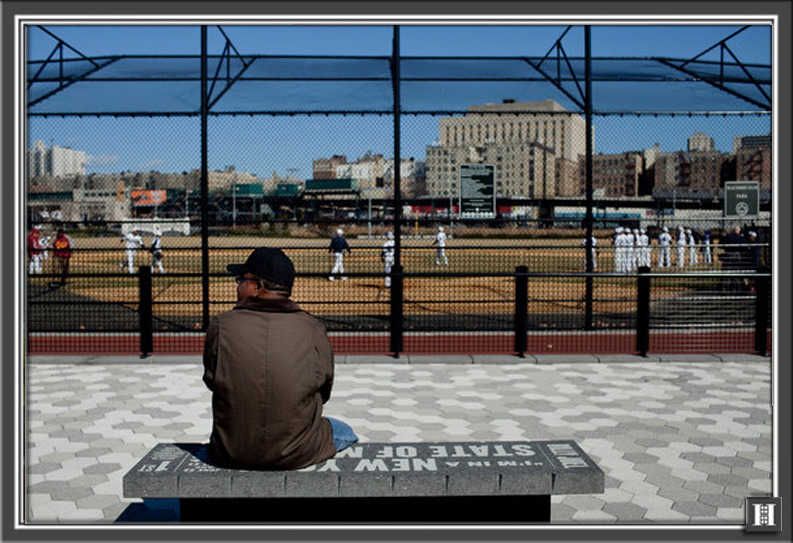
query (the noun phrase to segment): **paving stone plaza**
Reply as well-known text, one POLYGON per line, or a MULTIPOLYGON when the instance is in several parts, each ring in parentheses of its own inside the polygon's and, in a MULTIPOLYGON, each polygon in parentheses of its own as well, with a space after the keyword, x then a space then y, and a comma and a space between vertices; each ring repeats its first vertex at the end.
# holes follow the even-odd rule
MULTIPOLYGON (((599 465, 606 474, 604 495, 552 496, 552 524, 719 524, 743 528, 745 497, 772 494, 772 359, 747 355, 668 355, 643 358, 629 356, 445 357, 338 357, 334 391, 324 413, 350 423, 364 442, 514 441, 573 438, 599 465)), ((177 507, 167 501, 157 504, 122 498, 122 477, 157 442, 207 442, 211 425, 210 394, 202 382, 201 357, 36 357, 28 358, 25 401, 27 430, 26 500, 27 521, 33 524, 112 524, 178 522, 177 507)))

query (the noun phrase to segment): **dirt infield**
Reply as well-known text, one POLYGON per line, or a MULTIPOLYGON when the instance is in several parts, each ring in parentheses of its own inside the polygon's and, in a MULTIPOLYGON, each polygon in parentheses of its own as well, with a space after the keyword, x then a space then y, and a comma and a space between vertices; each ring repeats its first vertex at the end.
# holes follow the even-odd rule
MULTIPOLYGON (((464 314, 472 312, 496 314, 510 314, 514 312, 514 279, 507 277, 453 277, 449 278, 407 278, 404 287, 404 310, 406 314, 464 314)), ((313 313, 320 315, 343 313, 351 314, 388 315, 390 311, 390 291, 373 278, 353 278, 331 282, 324 278, 302 277, 296 281, 292 297, 297 303, 301 303, 313 313)), ((583 280, 556 281, 532 279, 529 283, 529 311, 544 313, 580 313, 585 309, 585 285, 583 280)), ((184 278, 173 279, 163 276, 154 278, 152 292, 155 314, 165 316, 201 314, 201 282, 197 279, 185 282, 184 278)), ((593 294, 597 312, 634 312, 636 304, 635 279, 605 284, 595 284, 593 294)), ((134 284, 109 288, 82 281, 69 288, 76 294, 100 301, 136 306, 140 289, 134 284)), ((209 286, 211 300, 210 313, 214 314, 230 309, 236 301, 236 284, 230 279, 213 279, 209 286)), ((685 290, 679 288, 654 290, 654 298, 671 297, 685 290)))
MULTIPOLYGON (((451 266, 443 271, 472 273, 513 272, 517 266, 528 266, 530 271, 564 273, 583 271, 585 250, 578 239, 563 238, 463 239, 449 239, 446 250, 451 266)), ((243 262, 253 248, 263 246, 282 248, 293 260, 300 273, 327 273, 333 267, 327 239, 283 238, 248 236, 218 237, 209 238, 209 273, 225 273, 227 263, 243 262)), ((77 238, 69 270, 75 274, 105 274, 120 273, 120 264, 127 262, 124 247, 117 238, 77 238)), ((197 236, 184 237, 168 236, 164 238, 164 266, 169 273, 200 273, 202 262, 201 239, 197 236)), ((348 272, 367 273, 381 273, 380 251, 384 238, 350 238, 352 253, 344 257, 348 272)), ((436 248, 432 244, 432 237, 402 239, 401 262, 406 272, 420 273, 441 271, 434 266, 436 248)), ((597 271, 611 271, 613 267, 613 247, 607 238, 599 241, 597 253, 597 271)), ((134 265, 151 265, 152 259, 147 249, 138 249, 134 265)), ((719 269, 718 256, 720 251, 714 246, 714 265, 698 265, 697 270, 719 269)), ((44 262, 45 272, 52 274, 54 270, 51 257, 44 262)))
MULTIPOLYGON (((491 274, 514 273, 516 266, 527 266, 531 272, 581 272, 584 250, 577 239, 500 239, 496 240, 450 239, 448 246, 449 266, 436 266, 432 238, 404 238, 401 262, 407 274, 454 274, 449 276, 407 277, 404 284, 404 311, 406 315, 462 315, 471 313, 501 315, 514 313, 515 279, 491 274)), ((346 272, 351 274, 349 280, 329 282, 326 275, 333 266, 327 239, 270 238, 253 236, 210 237, 210 273, 215 274, 209 281, 210 315, 232 308, 236 300, 236 285, 225 273, 227 264, 244 261, 253 246, 281 247, 292 258, 299 273, 310 275, 298 277, 292 298, 316 315, 361 314, 383 316, 390 314, 390 291, 384 287, 383 268, 379 256, 383 238, 351 239, 352 253, 345 257, 346 272)), ((122 273, 120 266, 126 255, 123 246, 117 238, 78 238, 75 243, 70 272, 77 275, 66 288, 77 296, 136 309, 140 294, 138 276, 122 273)), ((167 236, 164 241, 166 275, 154 274, 151 279, 155 315, 169 317, 202 315, 202 298, 200 237, 167 236)), ((585 283, 582 277, 530 277, 529 282, 529 313, 580 314, 585 310, 585 283)), ((599 313, 632 313, 636 307, 636 277, 595 279, 593 288, 594 312, 599 313)), ((675 296, 687 289, 653 285, 653 299, 675 296)), ((599 270, 610 271, 610 251, 603 250, 599 257, 599 270)), ((147 250, 138 250, 136 265, 148 265, 152 261, 147 250)))

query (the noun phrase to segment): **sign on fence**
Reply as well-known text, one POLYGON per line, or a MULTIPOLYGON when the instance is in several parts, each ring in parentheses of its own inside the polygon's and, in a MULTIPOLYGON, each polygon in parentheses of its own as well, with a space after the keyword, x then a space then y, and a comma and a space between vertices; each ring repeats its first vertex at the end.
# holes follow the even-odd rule
POLYGON ((724 192, 724 217, 741 219, 748 218, 756 218, 759 214, 759 183, 755 181, 737 181, 733 182, 726 182, 724 192))
POLYGON ((491 164, 460 164, 460 180, 459 187, 460 201, 459 214, 460 218, 494 218, 496 201, 495 195, 495 167, 491 164))

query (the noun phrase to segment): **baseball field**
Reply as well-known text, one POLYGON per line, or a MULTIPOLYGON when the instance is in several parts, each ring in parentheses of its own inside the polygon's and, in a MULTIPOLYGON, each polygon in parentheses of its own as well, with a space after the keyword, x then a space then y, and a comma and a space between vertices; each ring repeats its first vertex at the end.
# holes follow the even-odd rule
MULTIPOLYGON (((529 279, 529 296, 531 311, 545 313, 581 313, 585 304, 585 280, 581 277, 560 275, 584 271, 584 251, 579 239, 568 238, 506 239, 449 239, 446 249, 449 266, 435 265, 436 250, 431 236, 403 237, 401 260, 405 273, 425 276, 405 278, 405 313, 430 315, 478 313, 508 314, 514 310, 515 279, 511 275, 517 266, 527 266, 531 272, 542 274, 529 279)), ((344 260, 347 280, 329 281, 327 275, 333 265, 326 238, 279 238, 256 236, 209 237, 209 296, 212 314, 232 307, 236 297, 236 285, 226 273, 226 265, 233 262, 243 262, 252 249, 259 246, 280 247, 294 260, 298 274, 292 298, 317 315, 360 312, 370 315, 388 315, 390 295, 384 283, 380 251, 384 238, 347 238, 353 250, 344 260)), ((138 279, 120 268, 125 252, 119 238, 76 237, 70 267, 71 277, 65 289, 78 296, 97 301, 136 306, 139 294, 138 279)), ((200 314, 202 297, 200 236, 167 236, 163 238, 165 275, 153 274, 153 297, 156 313, 162 315, 200 314)), ((636 279, 629 276, 598 278, 592 286, 598 312, 631 312, 635 309, 636 279)), ((612 272, 612 254, 610 239, 598 239, 597 272, 612 272)), ((690 288, 672 284, 654 289, 653 298, 676 296, 690 288)), ((151 256, 144 248, 136 253, 136 266, 151 264, 151 256)), ((719 268, 717 263, 709 265, 699 264, 697 271, 719 268)), ((45 273, 49 269, 45 259, 45 273)), ((151 240, 145 237, 147 247, 151 240)))

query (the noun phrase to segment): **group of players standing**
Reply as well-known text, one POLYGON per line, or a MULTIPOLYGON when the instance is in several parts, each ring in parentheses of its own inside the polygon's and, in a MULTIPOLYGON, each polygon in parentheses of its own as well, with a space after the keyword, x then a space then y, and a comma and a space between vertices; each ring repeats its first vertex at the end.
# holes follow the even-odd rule
MULTIPOLYGON (((679 225, 675 237, 670 233, 668 227, 664 226, 658 237, 658 250, 657 267, 662 268, 672 267, 672 247, 676 250, 676 266, 680 268, 699 265, 701 252, 703 264, 712 264, 713 258, 710 231, 696 232, 679 225)), ((653 249, 645 228, 635 229, 616 227, 612 241, 614 248, 614 270, 618 273, 630 273, 635 271, 640 267, 651 267, 653 249)))
MULTIPOLYGON (((28 265, 28 275, 39 275, 44 273, 44 265, 52 252, 53 270, 58 279, 50 286, 62 286, 66 284, 70 261, 74 247, 74 243, 71 237, 66 235, 63 228, 57 228, 54 234, 43 236, 40 226, 34 224, 29 233, 27 239, 28 265)), ((125 246, 125 259, 118 264, 121 270, 127 269, 130 274, 136 273, 135 260, 138 251, 145 248, 145 244, 139 230, 135 228, 123 236, 121 241, 125 246)), ((154 272, 164 273, 161 233, 158 229, 148 249, 152 257, 152 267, 154 272)))
POLYGON ((50 284, 54 287, 66 285, 73 244, 71 238, 67 236, 62 228, 58 228, 55 233, 47 236, 42 235, 41 228, 35 224, 28 235, 27 241, 28 261, 28 273, 32 275, 44 273, 44 262, 50 258, 50 251, 52 252, 53 270, 59 279, 50 284))
MULTIPOLYGON (((125 246, 125 260, 119 263, 120 270, 127 269, 130 274, 136 273, 135 260, 138 250, 145 248, 145 244, 140 232, 137 228, 133 228, 133 230, 124 235, 121 241, 125 246)), ((151 244, 148 249, 152 259, 152 272, 165 273, 163 262, 162 242, 161 238, 162 234, 161 230, 156 230, 151 244)))

